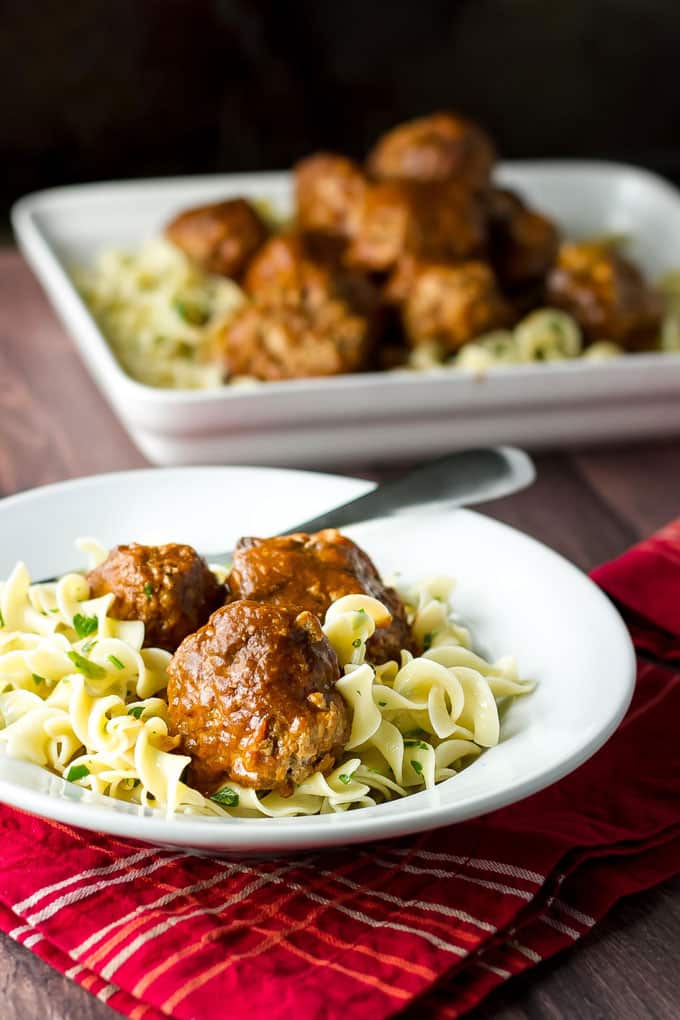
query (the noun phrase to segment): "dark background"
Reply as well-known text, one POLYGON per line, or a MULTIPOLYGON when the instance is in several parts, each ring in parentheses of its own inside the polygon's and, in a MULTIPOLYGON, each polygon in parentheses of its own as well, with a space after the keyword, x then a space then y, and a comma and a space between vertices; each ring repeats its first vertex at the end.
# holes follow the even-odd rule
POLYGON ((0 4, 0 140, 2 211, 20 194, 45 186, 89 180, 161 174, 281 168, 316 147, 334 148, 360 157, 377 134, 398 120, 444 107, 458 108, 487 124, 505 157, 591 156, 638 162, 680 181, 680 0, 446 0, 250 2, 243 0, 129 0, 48 3, 16 0, 0 4))

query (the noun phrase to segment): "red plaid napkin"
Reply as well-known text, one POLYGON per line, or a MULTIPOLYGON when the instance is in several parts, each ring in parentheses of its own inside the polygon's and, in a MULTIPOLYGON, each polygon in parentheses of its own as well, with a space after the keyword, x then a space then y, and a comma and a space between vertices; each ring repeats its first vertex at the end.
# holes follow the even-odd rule
POLYGON ((141 846, 83 832, 0 807, 3 852, 0 867, 0 927, 122 1013, 134 1018, 251 1018, 384 1018, 411 1007, 413 1017, 455 1018, 471 1008, 500 983, 566 947, 586 933, 621 896, 647 888, 675 874, 680 860, 680 750, 675 730, 680 711, 680 673, 672 665, 680 659, 680 521, 593 574, 626 615, 640 654, 637 689, 629 713, 607 746, 570 777, 523 802, 478 820, 417 837, 359 848, 271 860, 219 860, 141 846))

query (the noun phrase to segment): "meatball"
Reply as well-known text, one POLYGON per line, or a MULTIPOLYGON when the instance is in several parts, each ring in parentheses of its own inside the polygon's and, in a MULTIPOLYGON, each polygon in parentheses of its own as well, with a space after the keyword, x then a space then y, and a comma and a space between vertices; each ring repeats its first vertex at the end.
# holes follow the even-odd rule
POLYGON ((370 175, 379 180, 414 180, 424 182, 455 180, 472 190, 478 190, 487 186, 496 157, 492 142, 482 128, 463 117, 450 113, 437 113, 399 125, 381 137, 368 156, 367 165, 370 175))
POLYGON ((359 371, 367 367, 373 350, 373 331, 368 318, 352 312, 344 302, 330 299, 315 309, 299 301, 274 303, 259 300, 245 306, 214 335, 213 356, 223 366, 226 376, 248 376, 261 380, 275 381, 287 379, 328 376, 359 371))
POLYGON ((269 380, 332 375, 360 370, 368 366, 376 330, 376 294, 369 281, 352 273, 315 262, 309 258, 302 238, 296 234, 271 239, 254 259, 243 283, 254 300, 218 329, 213 340, 213 353, 228 375, 249 375, 262 380, 269 380))
POLYGON ((263 298, 269 301, 292 300, 310 307, 317 307, 331 298, 343 300, 354 310, 363 314, 373 315, 377 304, 377 294, 369 280, 362 275, 314 257, 310 251, 308 239, 299 234, 292 233, 271 238, 263 247, 252 262, 244 279, 244 288, 254 298, 263 298))
POLYGON ((342 156, 325 153, 317 153, 299 162, 294 168, 297 220, 301 230, 306 233, 327 235, 345 239, 354 234, 356 216, 366 183, 365 177, 360 167, 351 160, 342 156))
POLYGON ((266 297, 273 299, 297 295, 304 290, 307 299, 313 302, 325 300, 332 286, 330 268, 309 258, 302 237, 296 234, 286 234, 271 238, 261 249, 250 264, 243 281, 244 290, 254 298, 266 297))
POLYGON ((467 342, 489 331, 509 326, 514 318, 514 312, 499 290, 493 273, 489 266, 482 262, 472 261, 453 266, 437 264, 425 265, 414 273, 414 278, 403 307, 404 330, 411 346, 436 343, 453 353, 467 342))
POLYGON ((180 736, 182 752, 191 755, 190 781, 208 795, 229 780, 262 790, 276 790, 285 795, 312 773, 331 769, 350 735, 348 708, 334 685, 341 675, 337 657, 314 614, 250 601, 238 601, 217 610, 200 630, 185 639, 168 665, 168 704, 172 731, 180 736))
POLYGON ((212 611, 224 601, 225 591, 205 562, 191 546, 177 544, 147 546, 134 543, 115 547, 101 564, 86 575, 93 598, 112 593, 115 597, 108 614, 120 620, 141 620, 145 627, 144 646, 157 647, 173 652, 186 636, 205 623, 212 611))
POLYGON ((251 204, 242 197, 190 209, 181 213, 165 227, 165 236, 204 271, 230 277, 240 277, 248 262, 267 237, 267 228, 251 204))
POLYGON ((559 235, 556 227, 548 218, 526 207, 522 200, 513 192, 503 189, 490 189, 487 199, 489 218, 489 254, 491 263, 502 286, 512 292, 532 286, 543 279, 555 261, 559 245, 559 235))
POLYGON ((556 264, 549 275, 547 283, 547 297, 549 304, 567 311, 577 320, 588 340, 593 341, 603 339, 610 340, 630 349, 644 348, 657 340, 662 312, 661 297, 647 285, 636 266, 606 245, 599 243, 568 243, 561 246, 556 264))
POLYGON ((268 539, 242 538, 237 545, 229 579, 230 599, 246 599, 309 611, 321 619, 332 602, 345 595, 361 593, 372 596, 382 602, 393 616, 389 627, 378 629, 368 643, 367 654, 371 662, 380 663, 393 659, 399 660, 401 649, 412 649, 413 642, 403 606, 395 590, 384 585, 374 565, 365 552, 335 529, 329 529, 310 535, 301 533, 268 539))
POLYGON ((485 227, 481 204, 474 194, 449 183, 425 185, 407 182, 387 182, 369 185, 364 193, 354 235, 345 254, 345 263, 369 272, 391 270, 407 252, 420 257, 448 261, 467 257, 480 251, 485 243, 485 227))

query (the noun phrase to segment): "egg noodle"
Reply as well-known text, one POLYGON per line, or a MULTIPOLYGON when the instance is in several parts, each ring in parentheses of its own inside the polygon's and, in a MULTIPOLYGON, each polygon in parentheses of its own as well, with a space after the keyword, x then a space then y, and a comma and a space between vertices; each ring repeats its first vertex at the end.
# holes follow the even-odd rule
POLYGON ((221 368, 209 360, 212 331, 235 313, 245 300, 245 295, 236 282, 223 276, 210 275, 195 267, 179 249, 162 238, 154 238, 144 243, 135 253, 110 248, 99 253, 92 267, 74 270, 74 281, 122 366, 131 376, 148 385, 169 388, 209 388, 222 385, 221 368))
MULTIPOLYGON (((35 763, 84 788, 134 804, 171 813, 251 817, 277 817, 335 812, 382 802, 428 788, 451 777, 500 739, 499 701, 532 691, 533 685, 520 679, 511 656, 490 663, 471 650, 469 632, 453 619, 449 602, 454 583, 448 578, 432 578, 402 593, 415 639, 425 652, 417 657, 404 650, 399 661, 375 666, 366 661, 366 644, 378 625, 390 619, 382 603, 365 595, 348 595, 334 602, 327 611, 323 628, 339 659, 342 675, 336 686, 349 707, 352 730, 341 762, 329 774, 314 773, 286 797, 274 792, 261 793, 232 782, 207 798, 182 780, 191 759, 175 751, 178 740, 170 734, 166 695, 168 651, 143 647, 145 625, 138 621, 118 621, 108 616, 114 594, 92 598, 84 575, 71 572, 53 583, 32 584, 24 563, 18 563, 7 580, 0 583, 0 750, 7 756, 35 763)), ((77 543, 88 555, 90 569, 103 561, 107 552, 91 539, 77 543)), ((214 568, 221 581, 225 571, 214 568)))
MULTIPOLYGON (((76 269, 73 274, 78 289, 122 365, 131 376, 148 385, 172 388, 214 388, 224 384, 222 369, 211 361, 212 335, 248 300, 236 282, 223 276, 210 275, 195 267, 177 247, 159 236, 144 242, 136 251, 102 250, 91 267, 76 269)), ((529 313, 511 330, 496 330, 466 343, 457 354, 451 355, 436 343, 419 344, 410 354, 406 365, 396 367, 390 372, 446 370, 461 370, 479 374, 497 366, 572 360, 604 361, 624 354, 623 348, 604 337, 584 347, 580 326, 572 316, 556 308, 540 308, 529 313)), ((662 322, 658 350, 669 353, 680 351, 680 271, 665 276, 657 286, 665 299, 667 311, 662 322)), ((230 386, 257 386, 261 384, 251 376, 239 376, 226 380, 230 386)))

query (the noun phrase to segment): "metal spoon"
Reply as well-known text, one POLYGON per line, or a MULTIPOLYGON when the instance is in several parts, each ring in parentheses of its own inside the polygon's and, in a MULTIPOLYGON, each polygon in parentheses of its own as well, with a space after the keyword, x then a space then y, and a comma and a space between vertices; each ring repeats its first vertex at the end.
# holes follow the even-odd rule
MULTIPOLYGON (((408 514, 482 502, 502 497, 527 487, 535 479, 535 469, 529 456, 521 450, 510 447, 496 447, 459 451, 431 461, 401 477, 380 484, 366 494, 280 532, 285 535, 301 532, 310 533, 333 527, 338 528, 382 517, 408 514)), ((232 561, 233 551, 206 556, 210 562, 220 563, 232 561)))

